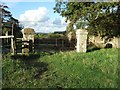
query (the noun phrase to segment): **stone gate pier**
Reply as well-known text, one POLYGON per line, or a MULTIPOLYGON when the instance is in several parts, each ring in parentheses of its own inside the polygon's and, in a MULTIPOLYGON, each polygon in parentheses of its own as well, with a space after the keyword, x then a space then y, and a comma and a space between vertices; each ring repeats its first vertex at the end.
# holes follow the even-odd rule
POLYGON ((35 51, 34 50, 34 36, 35 32, 34 29, 30 28, 26 28, 22 30, 23 37, 22 39, 23 45, 22 46, 23 50, 22 48, 22 54, 26 54, 27 53, 35 51))
POLYGON ((76 37, 77 41, 76 50, 78 52, 86 52, 87 50, 87 37, 88 33, 87 30, 79 29, 76 31, 76 37))

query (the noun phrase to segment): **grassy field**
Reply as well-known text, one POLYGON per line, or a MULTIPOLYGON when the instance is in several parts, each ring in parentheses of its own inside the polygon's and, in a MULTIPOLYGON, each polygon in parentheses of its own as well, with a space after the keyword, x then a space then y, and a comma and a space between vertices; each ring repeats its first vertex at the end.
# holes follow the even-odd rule
POLYGON ((12 88, 59 88, 116 88, 120 85, 118 85, 119 81, 118 74, 118 50, 116 49, 102 49, 100 50, 93 51, 86 53, 77 53, 74 51, 69 52, 49 53, 42 53, 32 54, 28 56, 20 56, 22 55, 12 56, 8 55, 6 56, 8 57, 3 60, 2 61, 2 66, 3 72, 2 70, 3 76, 3 88, 11 87, 12 88))

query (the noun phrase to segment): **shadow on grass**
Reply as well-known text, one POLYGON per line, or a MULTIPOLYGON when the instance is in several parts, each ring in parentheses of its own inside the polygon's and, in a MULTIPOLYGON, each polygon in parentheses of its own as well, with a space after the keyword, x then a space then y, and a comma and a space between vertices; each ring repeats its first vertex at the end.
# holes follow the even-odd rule
POLYGON ((94 48, 88 49, 87 52, 91 52, 94 51, 102 49, 97 47, 96 47, 94 48))
POLYGON ((36 60, 40 58, 40 55, 38 54, 34 54, 30 55, 13 55, 12 54, 11 59, 16 60, 26 60, 24 61, 28 60, 31 61, 32 60, 36 60))
POLYGON ((87 52, 92 52, 98 50, 102 49, 98 47, 94 44, 95 43, 90 42, 87 44, 87 52))
POLYGON ((21 68, 25 68, 23 69, 31 71, 34 67, 35 70, 35 72, 33 76, 35 79, 41 78, 40 77, 41 75, 48 70, 48 63, 44 62, 42 62, 40 61, 40 57, 42 57, 46 55, 44 54, 45 55, 41 54, 42 55, 38 54, 31 54, 29 55, 15 55, 11 56, 11 59, 15 61, 19 60, 21 62, 18 64, 21 64, 21 68))

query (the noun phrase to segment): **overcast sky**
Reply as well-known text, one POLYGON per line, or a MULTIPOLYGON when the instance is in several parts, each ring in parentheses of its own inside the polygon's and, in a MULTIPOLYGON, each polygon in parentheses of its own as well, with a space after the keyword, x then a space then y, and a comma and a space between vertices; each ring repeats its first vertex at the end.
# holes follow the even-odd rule
POLYGON ((20 21, 20 22, 25 28, 28 27, 34 28, 36 32, 40 32, 47 33, 57 31, 65 31, 66 29, 66 27, 68 23, 65 22, 65 18, 61 17, 59 14, 55 13, 54 14, 53 7, 55 6, 55 2, 53 1, 49 2, 5 2, 8 6, 13 16, 14 17, 20 21))

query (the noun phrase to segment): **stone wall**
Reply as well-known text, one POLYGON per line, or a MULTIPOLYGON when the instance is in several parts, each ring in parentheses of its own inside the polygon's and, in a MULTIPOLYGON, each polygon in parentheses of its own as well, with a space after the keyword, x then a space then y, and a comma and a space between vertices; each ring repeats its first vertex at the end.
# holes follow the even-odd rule
POLYGON ((115 37, 111 38, 107 37, 102 38, 98 36, 91 36, 93 35, 89 36, 88 42, 92 42, 94 44, 98 47, 103 48, 107 48, 107 45, 110 46, 108 45, 112 45, 113 48, 120 48, 120 37, 115 37))

